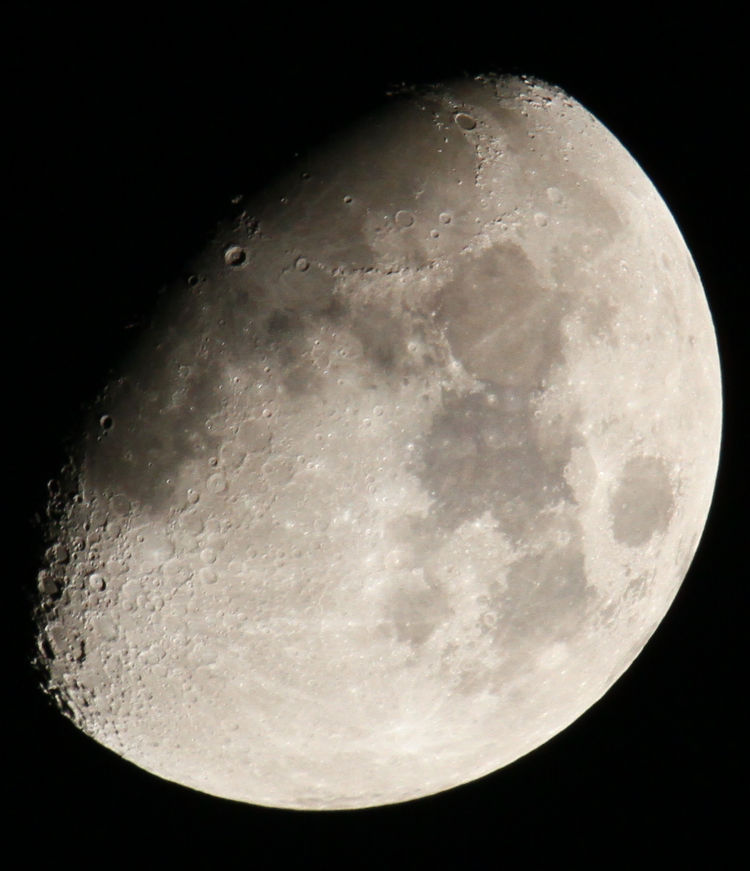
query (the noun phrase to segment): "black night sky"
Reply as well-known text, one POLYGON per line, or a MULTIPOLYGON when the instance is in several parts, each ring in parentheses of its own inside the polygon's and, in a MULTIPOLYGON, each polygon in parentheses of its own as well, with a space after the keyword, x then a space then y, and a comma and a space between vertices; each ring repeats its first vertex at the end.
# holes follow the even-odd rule
POLYGON ((323 866, 329 868, 500 867, 538 867, 567 858, 576 867, 603 867, 629 852, 645 863, 655 851, 675 861, 708 849, 714 867, 741 844, 739 797, 743 796, 745 649, 739 639, 746 612, 739 554, 745 522, 741 445, 740 334, 748 281, 739 264, 747 249, 746 77, 736 19, 634 11, 621 20, 601 4, 599 18, 528 7, 510 18, 498 11, 423 12, 404 4, 398 13, 358 5, 346 13, 284 10, 276 23, 205 12, 189 20, 113 9, 107 22, 69 13, 17 12, 6 21, 5 114, 11 241, 3 295, 6 328, 10 486, 6 491, 11 527, 5 548, 13 556, 6 577, 11 669, 4 713, 12 728, 6 796, 12 811, 11 836, 29 858, 61 855, 106 865, 132 851, 148 868, 150 852, 188 863, 203 853, 218 867, 235 857, 262 868, 323 866), (565 88, 607 126, 634 155, 669 204, 702 276, 719 337, 726 405, 723 452, 714 504, 697 556, 669 614, 639 658, 602 700, 559 736, 512 765, 481 780, 433 797, 385 808, 348 812, 299 813, 237 804, 191 791, 147 774, 84 736, 50 707, 27 664, 32 642, 27 600, 38 568, 40 541, 32 521, 62 458, 62 441, 83 402, 93 396, 147 314, 160 285, 176 277, 237 192, 249 193, 288 160, 370 106, 388 85, 492 70, 537 76, 565 88))

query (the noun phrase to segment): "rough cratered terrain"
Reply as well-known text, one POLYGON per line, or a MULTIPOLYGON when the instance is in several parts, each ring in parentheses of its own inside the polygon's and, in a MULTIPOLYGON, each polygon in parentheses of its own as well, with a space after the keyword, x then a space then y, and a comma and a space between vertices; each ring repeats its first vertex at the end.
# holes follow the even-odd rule
POLYGON ((592 116, 561 91, 536 81, 487 77, 405 92, 250 201, 194 264, 195 280, 176 290, 93 411, 72 475, 78 495, 64 506, 40 581, 40 654, 48 687, 68 715, 92 737, 151 772, 207 792, 255 803, 300 808, 360 807, 406 800, 458 785, 507 764, 563 729, 599 698, 640 651, 668 608, 693 556, 708 511, 717 464, 721 415, 720 376, 712 323, 697 273, 672 216, 636 162, 592 116))

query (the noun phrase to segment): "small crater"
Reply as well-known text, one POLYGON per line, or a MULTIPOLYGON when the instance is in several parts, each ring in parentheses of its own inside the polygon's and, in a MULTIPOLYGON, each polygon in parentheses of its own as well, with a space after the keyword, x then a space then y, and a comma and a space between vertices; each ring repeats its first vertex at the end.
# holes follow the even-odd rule
POLYGON ((227 485, 225 477, 220 472, 209 476, 207 483, 207 488, 208 492, 215 495, 221 493, 226 489, 227 485))
POLYGON ((209 565, 216 561, 216 553, 214 549, 209 547, 203 549, 200 553, 200 559, 204 564, 209 565))
POLYGON ((98 592, 103 591, 106 585, 104 578, 101 574, 95 572, 90 575, 88 579, 88 585, 91 590, 98 592))
POLYGON ((197 574, 199 581, 206 584, 214 584, 217 580, 217 576, 214 570, 207 566, 200 569, 197 574))
POLYGON ((237 267, 243 264, 246 259, 246 255, 245 251, 241 246, 233 245, 226 249, 224 255, 224 260, 227 266, 237 267))
POLYGON ((460 112, 456 114, 454 119, 457 126, 464 130, 472 130, 476 128, 476 120, 470 115, 464 112, 460 112))

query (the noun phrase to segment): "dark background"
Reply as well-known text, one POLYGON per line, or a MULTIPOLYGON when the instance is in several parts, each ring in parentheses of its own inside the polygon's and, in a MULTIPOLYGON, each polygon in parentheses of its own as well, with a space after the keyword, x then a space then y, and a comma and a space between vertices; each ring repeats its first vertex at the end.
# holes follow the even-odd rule
POLYGON ((748 281, 739 261, 745 255, 748 200, 744 127, 748 94, 736 19, 660 11, 577 15, 528 6, 515 14, 485 9, 423 12, 405 5, 397 12, 363 6, 341 13, 282 9, 275 23, 208 10, 193 19, 107 9, 108 20, 38 10, 6 20, 4 140, 9 144, 10 252, 2 296, 10 398, 5 427, 10 436, 10 568, 4 580, 10 590, 11 692, 3 710, 15 733, 6 750, 14 835, 30 857, 63 850, 115 862, 131 849, 148 863, 147 843, 178 861, 206 852, 221 866, 229 853, 265 868, 323 862, 330 868, 500 865, 535 867, 569 857, 580 867, 608 865, 631 849, 646 862, 655 850, 682 859, 708 848, 714 860, 739 847, 745 735, 741 709, 747 686, 739 628, 746 618, 739 551, 744 522, 738 354, 748 281), (637 661, 600 702, 555 739, 517 762, 475 783, 407 804, 353 812, 298 813, 237 804, 190 791, 147 774, 88 739, 47 705, 27 664, 31 642, 27 597, 39 565, 39 536, 31 521, 63 456, 63 438, 145 318, 161 283, 182 275, 184 259, 196 249, 237 192, 249 193, 289 159, 374 102, 389 84, 495 70, 534 75, 564 87, 617 135, 650 176, 674 213, 704 281, 720 344, 726 404, 723 452, 714 505, 696 558, 670 612, 637 661))

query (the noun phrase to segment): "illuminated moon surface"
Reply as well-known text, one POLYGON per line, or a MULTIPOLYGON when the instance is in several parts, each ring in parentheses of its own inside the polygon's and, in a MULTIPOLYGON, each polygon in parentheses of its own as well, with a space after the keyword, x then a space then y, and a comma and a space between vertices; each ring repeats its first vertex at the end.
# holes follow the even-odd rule
POLYGON ((707 517, 717 468, 721 423, 721 381, 714 329, 698 274, 674 219, 642 169, 606 128, 565 92, 539 81, 481 76, 398 94, 243 203, 191 265, 193 277, 168 295, 131 356, 97 401, 51 507, 50 543, 39 579, 39 658, 47 690, 84 733, 151 773, 208 793, 255 804, 302 809, 346 809, 400 802, 454 787, 498 769, 539 746, 584 713, 630 665, 664 616, 690 564, 707 517))

